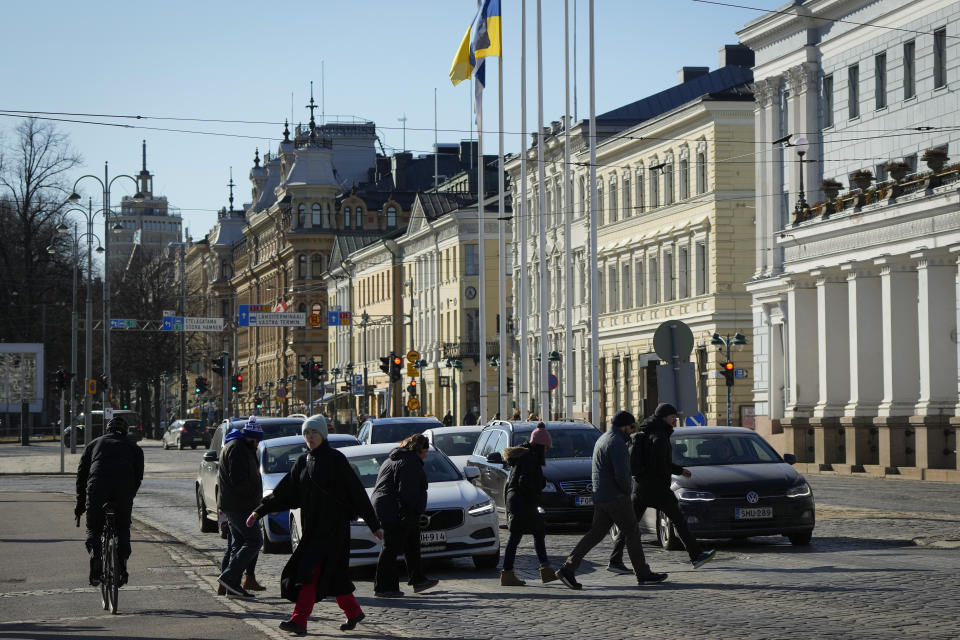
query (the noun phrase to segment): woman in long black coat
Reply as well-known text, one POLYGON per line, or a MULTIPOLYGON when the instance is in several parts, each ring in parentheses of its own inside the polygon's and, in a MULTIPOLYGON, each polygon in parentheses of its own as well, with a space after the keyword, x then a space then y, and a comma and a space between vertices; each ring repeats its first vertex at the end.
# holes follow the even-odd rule
POLYGON ((382 537, 380 524, 364 488, 344 455, 330 446, 327 440, 327 422, 323 416, 315 415, 303 422, 302 433, 310 450, 298 458, 293 467, 247 519, 249 523, 269 513, 300 507, 302 534, 299 545, 285 566, 281 578, 281 596, 296 603, 292 617, 279 625, 281 629, 299 634, 306 634, 306 625, 315 603, 327 596, 333 595, 347 619, 340 630, 352 629, 365 617, 353 594, 355 588, 349 576, 350 538, 350 522, 359 515, 375 535, 382 537))
POLYGON ((513 570, 516 552, 523 535, 528 533, 533 535, 535 549, 539 562, 541 579, 545 583, 558 579, 550 565, 545 546, 545 526, 543 517, 538 510, 541 495, 546 483, 542 468, 545 463, 546 449, 550 447, 552 440, 544 423, 540 422, 531 434, 529 442, 515 447, 504 449, 504 460, 510 468, 506 491, 506 507, 510 534, 504 551, 503 566, 500 579, 502 586, 523 586, 525 582, 516 576, 513 570))

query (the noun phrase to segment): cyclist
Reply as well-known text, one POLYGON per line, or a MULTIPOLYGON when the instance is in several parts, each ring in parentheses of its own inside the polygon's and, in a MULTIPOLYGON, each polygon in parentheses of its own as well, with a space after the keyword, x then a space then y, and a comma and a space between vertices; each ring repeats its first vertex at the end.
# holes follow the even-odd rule
POLYGON ((78 519, 86 511, 86 548, 90 556, 90 568, 89 581, 92 586, 99 586, 101 554, 100 537, 105 519, 103 508, 104 503, 111 503, 116 513, 116 524, 119 541, 118 552, 120 563, 120 586, 126 584, 128 577, 126 566, 127 560, 131 554, 130 536, 131 514, 134 498, 142 481, 144 470, 144 456, 140 447, 127 439, 127 425, 121 417, 114 417, 106 423, 107 432, 86 445, 77 471, 77 499, 75 514, 78 519))

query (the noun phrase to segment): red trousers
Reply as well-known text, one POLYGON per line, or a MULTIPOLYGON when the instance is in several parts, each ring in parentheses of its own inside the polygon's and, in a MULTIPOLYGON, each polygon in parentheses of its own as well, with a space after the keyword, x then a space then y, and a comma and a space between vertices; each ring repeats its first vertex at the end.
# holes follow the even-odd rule
MULTIPOLYGON (((323 564, 319 562, 314 568, 311 582, 301 586, 290 621, 305 627, 314 607, 316 598, 316 582, 322 570, 323 564)), ((336 596, 336 602, 348 620, 362 614, 362 610, 354 595, 350 594, 336 596)))

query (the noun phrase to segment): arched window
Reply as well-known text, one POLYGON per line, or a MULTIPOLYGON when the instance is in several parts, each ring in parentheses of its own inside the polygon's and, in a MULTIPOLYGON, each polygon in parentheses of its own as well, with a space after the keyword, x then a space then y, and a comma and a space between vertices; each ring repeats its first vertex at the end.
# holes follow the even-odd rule
POLYGON ((298 258, 298 278, 303 279, 307 277, 307 259, 306 255, 300 255, 298 258))
POLYGON ((350 228, 352 223, 351 218, 352 212, 351 208, 348 206, 343 209, 343 216, 344 228, 350 228))
POLYGON ((306 214, 306 210, 305 205, 301 204, 298 206, 297 217, 297 228, 303 228, 305 225, 306 214))
POLYGON ((386 223, 388 228, 396 227, 397 223, 397 211, 396 207, 392 206, 388 206, 386 210, 386 223))
POLYGON ((356 220, 356 228, 361 229, 363 226, 363 209, 361 206, 357 206, 355 210, 356 220))
POLYGON ((689 198, 689 164, 688 159, 684 157, 679 161, 680 199, 683 200, 689 198))
POLYGON ((698 146, 696 157, 696 189, 698 195, 706 192, 707 188, 707 177, 706 154, 705 144, 702 141, 698 146))
POLYGON ((609 188, 609 222, 614 223, 618 221, 618 196, 616 175, 610 177, 609 188))
MULTIPOLYGON (((649 206, 656 209, 659 205, 659 170, 652 167, 650 168, 649 191, 650 195, 649 200, 649 206)), ((657 164, 657 160, 655 159, 650 163, 655 166, 657 164)))
POLYGON ((320 204, 316 202, 312 204, 312 214, 311 223, 313 227, 321 227, 322 224, 321 219, 321 209, 320 204))
POLYGON ((672 156, 667 158, 665 166, 663 170, 664 182, 664 204, 667 205, 673 204, 675 199, 674 182, 674 167, 672 156))
POLYGON ((317 253, 312 255, 311 260, 311 278, 319 278, 323 272, 325 267, 323 254, 317 253))

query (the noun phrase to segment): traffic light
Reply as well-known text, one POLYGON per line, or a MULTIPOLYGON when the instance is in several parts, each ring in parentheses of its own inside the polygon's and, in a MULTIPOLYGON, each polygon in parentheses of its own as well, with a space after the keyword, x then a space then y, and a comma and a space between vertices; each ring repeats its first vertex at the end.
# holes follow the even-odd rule
POLYGON ((241 391, 242 389, 243 376, 240 373, 232 377, 231 391, 241 391))
POLYGON ((724 361, 726 362, 722 362, 720 366, 724 377, 726 382, 726 386, 733 386, 734 384, 735 373, 734 368, 735 368, 733 363, 729 361, 724 361))
POLYGON ((261 409, 262 407, 262 398, 256 395, 255 400, 255 405, 256 409, 261 409))
POLYGON ((70 377, 62 368, 58 368, 54 374, 53 378, 58 390, 62 392, 68 385, 70 377))
POLYGON ((302 379, 310 381, 311 377, 312 361, 306 361, 301 363, 300 370, 300 374, 302 379))
POLYGON ((409 384, 407 388, 408 394, 409 392, 410 397, 417 397, 417 383, 416 379, 412 379, 409 384))
POLYGON ((320 382, 324 374, 326 373, 322 366, 319 362, 312 362, 310 372, 310 381, 315 384, 320 382))
POLYGON ((219 357, 221 358, 216 358, 211 361, 212 369, 214 374, 223 376, 225 371, 224 368, 224 357, 219 357))
POLYGON ((106 392, 109 388, 108 380, 105 374, 101 374, 98 379, 99 381, 99 390, 102 392, 106 392))
POLYGON ((385 374, 390 375, 391 367, 392 356, 379 357, 381 364, 379 368, 385 374))
POLYGON ((198 376, 198 377, 195 378, 195 393, 197 394, 201 393, 201 384, 202 378, 198 376))
POLYGON ((402 376, 401 371, 401 365, 403 360, 400 356, 392 355, 390 370, 390 378, 391 382, 395 382, 400 381, 402 376))

